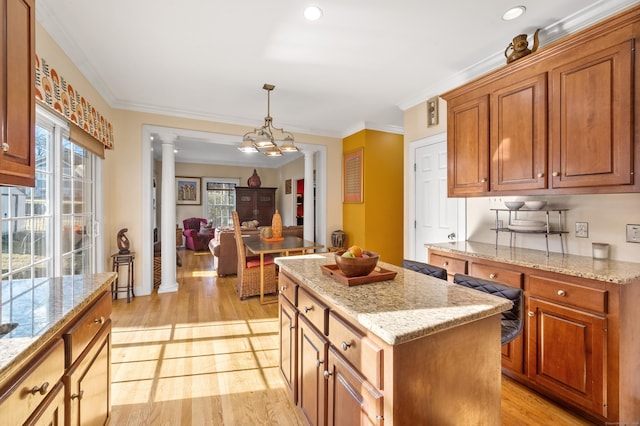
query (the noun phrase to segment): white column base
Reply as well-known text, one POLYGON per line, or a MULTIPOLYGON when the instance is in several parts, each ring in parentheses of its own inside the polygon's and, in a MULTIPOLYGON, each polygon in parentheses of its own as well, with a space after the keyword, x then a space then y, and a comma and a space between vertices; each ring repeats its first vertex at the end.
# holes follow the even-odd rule
POLYGON ((166 284, 162 283, 161 284, 157 289, 158 294, 173 292, 177 292, 179 287, 177 281, 176 283, 164 285, 166 284))

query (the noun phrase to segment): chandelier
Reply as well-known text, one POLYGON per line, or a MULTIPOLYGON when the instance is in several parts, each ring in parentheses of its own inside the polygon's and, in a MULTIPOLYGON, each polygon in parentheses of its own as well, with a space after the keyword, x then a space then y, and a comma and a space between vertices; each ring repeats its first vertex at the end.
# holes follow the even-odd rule
POLYGON ((281 128, 273 127, 273 120, 270 114, 270 93, 276 86, 264 83, 263 89, 267 91, 267 114, 263 126, 245 134, 241 144, 238 149, 243 152, 262 152, 264 155, 273 157, 282 155, 282 152, 297 152, 298 148, 294 144, 294 137, 292 133, 285 131, 281 128), (282 142, 280 146, 275 142, 278 140, 282 142))

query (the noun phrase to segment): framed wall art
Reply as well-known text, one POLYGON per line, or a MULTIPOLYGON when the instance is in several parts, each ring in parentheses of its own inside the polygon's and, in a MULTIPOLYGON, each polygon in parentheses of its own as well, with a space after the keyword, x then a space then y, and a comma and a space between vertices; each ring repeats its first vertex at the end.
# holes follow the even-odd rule
POLYGON ((292 179, 289 179, 285 180, 285 194, 291 194, 292 192, 292 179))
POLYGON ((343 169, 343 175, 344 179, 343 188, 343 197, 345 203, 363 203, 363 150, 361 147, 360 149, 344 154, 343 169))
POLYGON ((176 205, 201 205, 201 179, 198 177, 180 177, 176 176, 175 180, 176 194, 176 205))

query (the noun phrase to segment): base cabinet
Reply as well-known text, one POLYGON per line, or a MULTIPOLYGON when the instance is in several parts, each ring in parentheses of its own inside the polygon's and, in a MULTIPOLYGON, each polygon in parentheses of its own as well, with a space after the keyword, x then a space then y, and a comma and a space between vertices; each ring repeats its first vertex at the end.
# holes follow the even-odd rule
POLYGON ((531 296, 528 301, 528 329, 529 333, 528 374, 532 380, 556 394, 602 416, 607 417, 606 388, 604 379, 606 368, 606 321, 604 317, 542 300, 531 296))
POLYGON ((312 425, 325 425, 327 406, 326 402, 327 384, 324 374, 329 343, 326 338, 313 327, 305 317, 301 315, 298 325, 298 333, 299 345, 298 349, 299 381, 299 406, 306 420, 312 425))
POLYGON ((289 392, 290 397, 296 405, 297 403, 297 362, 296 358, 297 336, 297 322, 298 314, 296 308, 281 294, 280 298, 279 313, 279 324, 280 328, 279 337, 280 340, 279 345, 280 350, 279 355, 279 365, 280 371, 289 392))
POLYGON ((65 412, 65 400, 64 385, 60 381, 51 391, 43 403, 25 423, 25 426, 56 426, 64 424, 65 412))
POLYGON ((326 373, 328 384, 328 418, 327 425, 332 426, 369 425, 383 425, 383 395, 362 377, 347 361, 343 359, 334 347, 329 347, 328 366, 326 373))

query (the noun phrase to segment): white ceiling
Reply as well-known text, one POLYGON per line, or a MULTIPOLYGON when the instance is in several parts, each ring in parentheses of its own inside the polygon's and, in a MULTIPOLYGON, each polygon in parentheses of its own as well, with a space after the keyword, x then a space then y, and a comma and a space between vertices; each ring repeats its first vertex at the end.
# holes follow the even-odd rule
MULTIPOLYGON (((325 13, 319 21, 309 22, 302 17, 303 7, 310 3, 298 0, 179 0, 37 0, 37 19, 112 107, 259 127, 263 123, 268 101, 263 82, 277 86, 271 94, 271 115, 276 126, 294 132, 343 137, 365 128, 402 133, 404 110, 504 63, 503 51, 515 35, 541 29, 541 46, 555 39, 569 28, 580 27, 638 2, 638 0, 400 0, 313 0, 325 13), (528 11, 515 21, 503 21, 500 16, 510 7, 523 3, 528 11)), ((179 132, 177 161, 189 153, 200 163, 207 154, 230 163, 243 161, 231 144, 239 143, 242 135, 214 135, 197 138, 179 132)))

